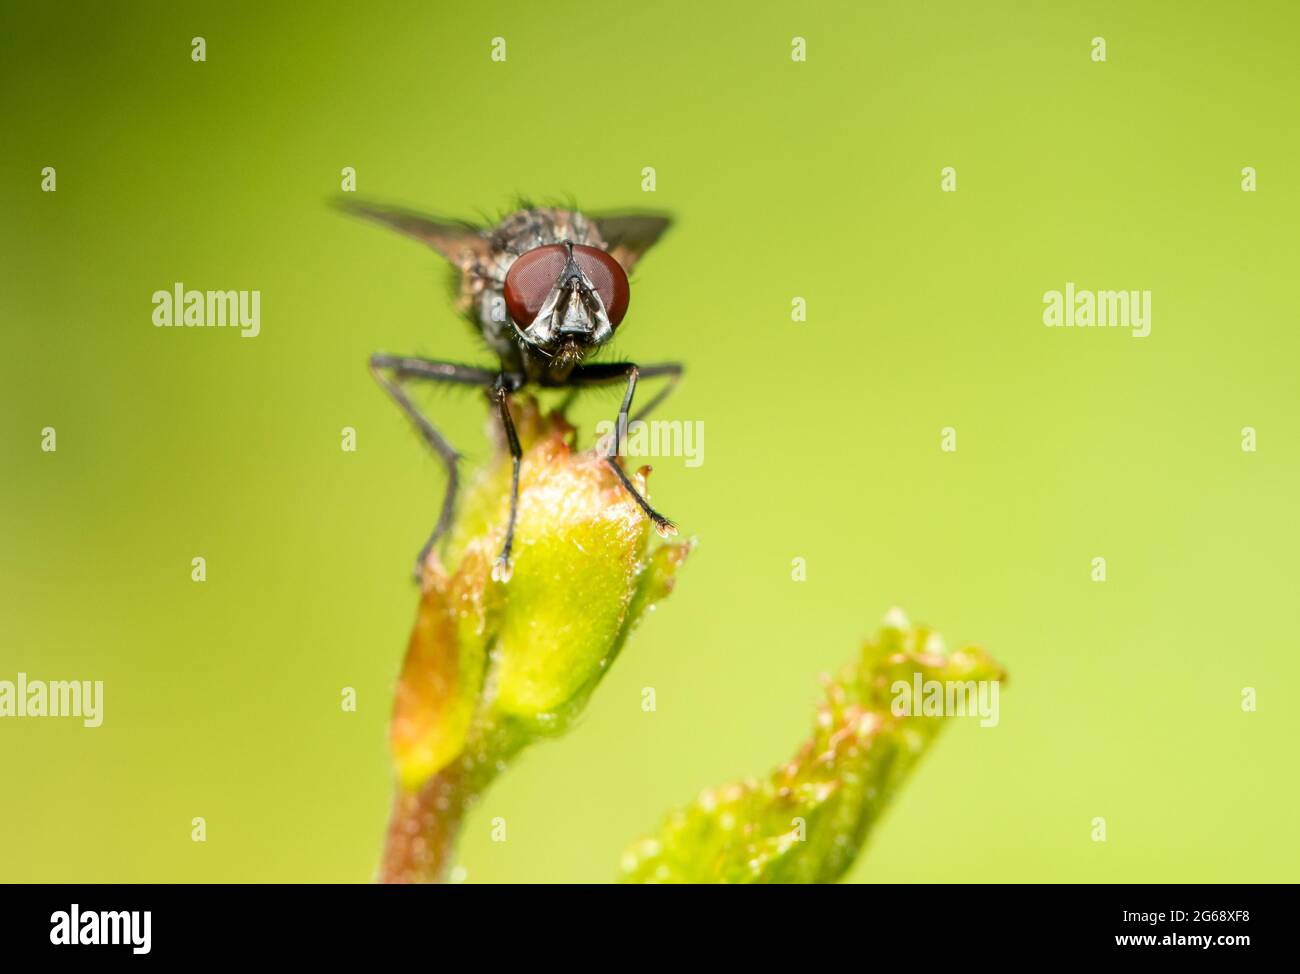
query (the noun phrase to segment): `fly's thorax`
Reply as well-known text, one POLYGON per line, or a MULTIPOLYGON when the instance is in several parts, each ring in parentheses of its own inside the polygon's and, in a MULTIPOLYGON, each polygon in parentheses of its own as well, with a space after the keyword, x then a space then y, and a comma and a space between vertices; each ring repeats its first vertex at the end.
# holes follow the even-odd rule
POLYGON ((509 367, 518 367, 520 344, 505 307, 505 302, 501 286, 488 281, 471 298, 471 316, 486 345, 509 367))
POLYGON ((491 233, 490 239, 493 251, 509 256, 511 260, 539 247, 566 242, 604 248, 606 244, 595 224, 580 212, 553 208, 531 208, 515 212, 505 217, 491 233))

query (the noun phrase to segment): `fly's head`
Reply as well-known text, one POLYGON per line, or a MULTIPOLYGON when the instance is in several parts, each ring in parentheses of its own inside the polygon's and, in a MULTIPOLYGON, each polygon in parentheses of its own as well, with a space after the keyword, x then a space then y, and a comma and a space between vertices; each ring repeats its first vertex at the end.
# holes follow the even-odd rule
POLYGON ((540 246, 523 253, 510 266, 502 286, 506 307, 519 341, 560 362, 576 362, 613 337, 628 308, 630 293, 626 271, 616 258, 598 247, 566 241, 540 246))
POLYGON ((525 346, 558 365, 573 364, 612 338, 629 308, 628 273, 671 223, 666 215, 645 213, 587 214, 571 209, 529 207, 512 212, 490 229, 427 216, 406 209, 346 199, 339 203, 344 209, 425 242, 444 257, 460 272, 459 308, 470 315, 494 348, 525 346))

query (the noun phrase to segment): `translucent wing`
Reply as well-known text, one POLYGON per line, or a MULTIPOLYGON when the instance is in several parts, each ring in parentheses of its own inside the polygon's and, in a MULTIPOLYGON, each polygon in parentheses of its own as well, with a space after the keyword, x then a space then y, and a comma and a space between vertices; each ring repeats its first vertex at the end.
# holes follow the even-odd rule
POLYGON ((479 228, 467 223, 438 219, 399 207, 376 204, 344 197, 336 201, 336 205, 342 210, 394 229, 427 244, 452 263, 460 267, 487 256, 489 245, 487 239, 479 228))
POLYGON ((670 225, 672 219, 664 214, 635 214, 590 215, 590 219, 595 222, 611 253, 629 272, 648 249, 657 242, 670 225))

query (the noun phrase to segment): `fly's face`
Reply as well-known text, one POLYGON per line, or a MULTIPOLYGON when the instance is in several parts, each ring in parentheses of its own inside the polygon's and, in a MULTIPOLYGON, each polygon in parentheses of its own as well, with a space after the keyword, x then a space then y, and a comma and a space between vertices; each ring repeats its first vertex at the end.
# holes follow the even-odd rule
POLYGON ((610 340, 627 311, 630 294, 627 273, 614 257, 598 247, 566 241, 537 247, 522 254, 510 266, 503 283, 504 300, 518 339, 549 357, 577 361, 593 348, 610 340))

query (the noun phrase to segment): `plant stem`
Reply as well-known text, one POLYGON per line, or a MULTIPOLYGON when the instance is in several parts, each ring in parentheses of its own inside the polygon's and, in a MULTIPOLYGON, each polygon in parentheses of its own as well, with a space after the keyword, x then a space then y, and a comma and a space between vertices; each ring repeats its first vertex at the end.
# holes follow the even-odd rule
POLYGON ((435 775, 417 792, 412 793, 399 788, 394 799, 379 876, 379 883, 444 883, 454 856, 456 838, 468 804, 462 784, 462 771, 458 762, 435 775))

